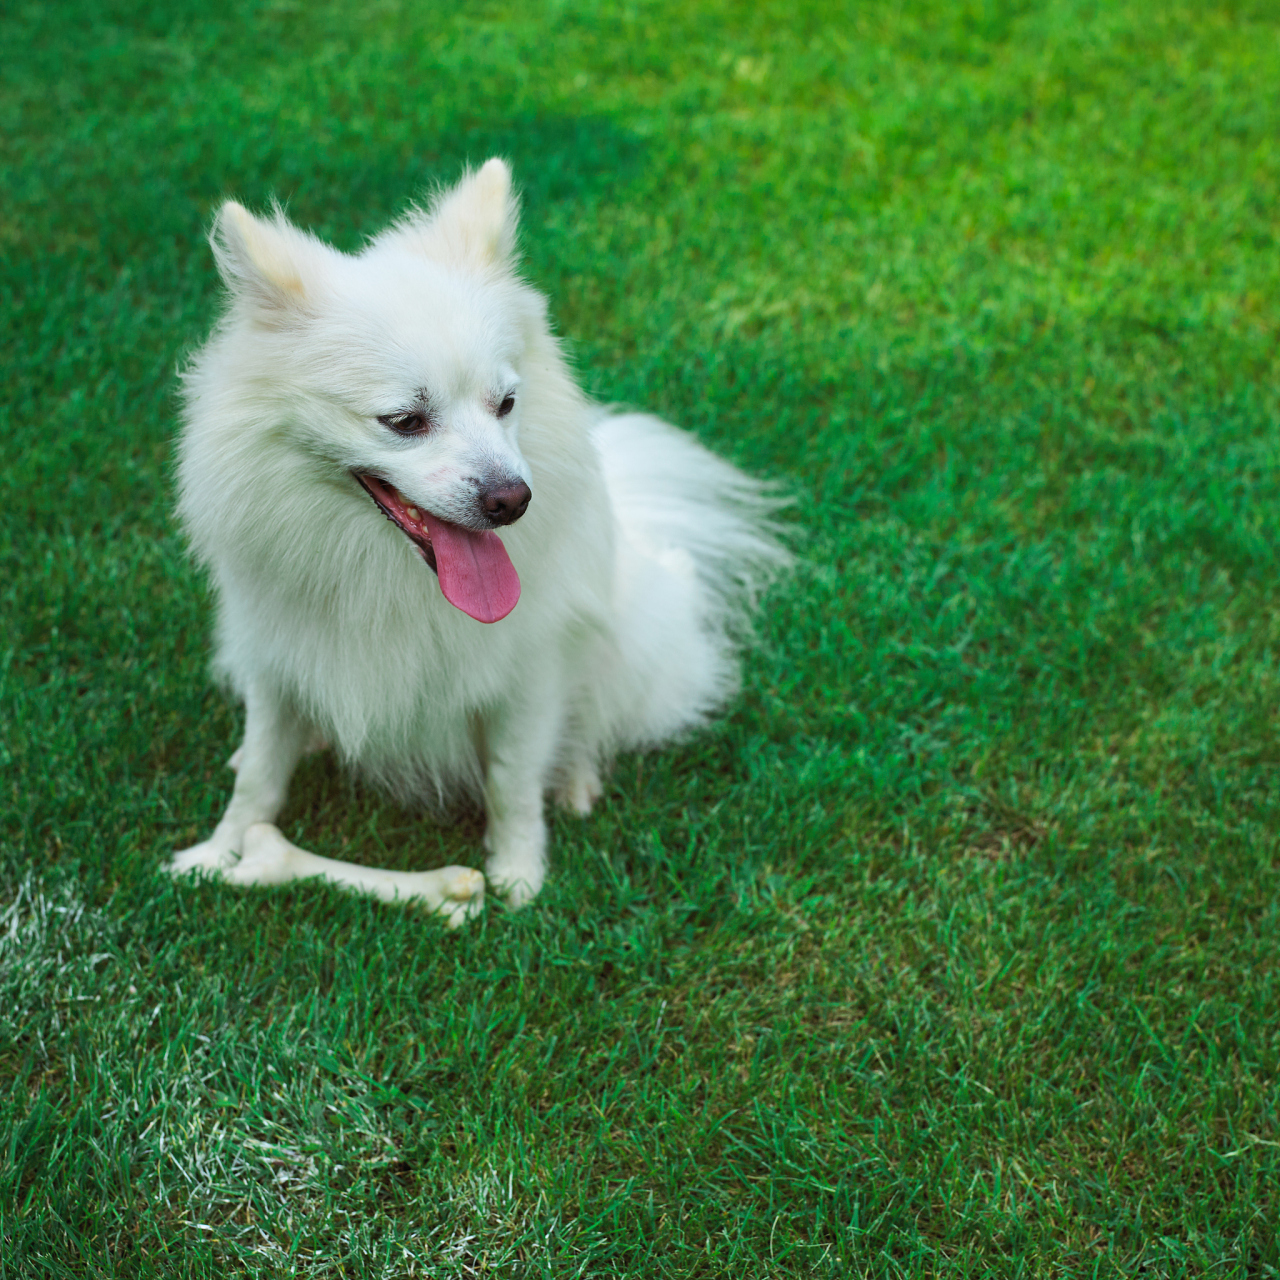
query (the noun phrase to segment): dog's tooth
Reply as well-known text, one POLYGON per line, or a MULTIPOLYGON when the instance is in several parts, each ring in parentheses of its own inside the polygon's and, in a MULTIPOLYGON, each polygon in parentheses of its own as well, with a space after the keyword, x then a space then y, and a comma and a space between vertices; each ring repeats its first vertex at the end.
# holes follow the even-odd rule
POLYGON ((415 521, 420 520, 420 513, 414 506, 408 506, 406 509, 408 516, 415 521))

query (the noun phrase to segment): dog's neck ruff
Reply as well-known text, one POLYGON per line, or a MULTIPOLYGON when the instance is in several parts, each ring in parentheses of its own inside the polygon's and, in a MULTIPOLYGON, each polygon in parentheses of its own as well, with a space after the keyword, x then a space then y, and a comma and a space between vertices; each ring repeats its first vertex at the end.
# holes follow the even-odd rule
POLYGON ((367 473, 354 473, 358 481, 390 521, 404 532, 438 577, 442 593, 450 603, 477 621, 491 624, 507 616, 519 601, 521 582, 501 539, 492 531, 477 532, 443 520, 407 502, 391 483, 367 473))

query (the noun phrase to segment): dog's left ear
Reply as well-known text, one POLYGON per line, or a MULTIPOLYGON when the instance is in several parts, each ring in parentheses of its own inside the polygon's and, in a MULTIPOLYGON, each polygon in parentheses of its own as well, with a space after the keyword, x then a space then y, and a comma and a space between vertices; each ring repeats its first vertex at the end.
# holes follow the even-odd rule
POLYGON ((496 157, 490 159, 478 170, 466 174, 460 182, 437 198, 427 213, 412 215, 386 235, 397 237, 405 246, 440 261, 450 261, 482 270, 507 270, 513 263, 518 222, 518 203, 512 191, 511 172, 505 161, 496 157))

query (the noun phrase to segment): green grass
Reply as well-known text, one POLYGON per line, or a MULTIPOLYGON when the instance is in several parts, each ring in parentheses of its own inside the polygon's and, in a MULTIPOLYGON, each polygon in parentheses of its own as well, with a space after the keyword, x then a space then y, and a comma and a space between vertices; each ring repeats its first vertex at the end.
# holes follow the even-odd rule
MULTIPOLYGON (((1280 611, 1280 12, 1263 0, 685 4, 157 3, 14 3, 1 15, 0 602, 0 1277, 1280 1276, 1280 891, 1280 611), (654 408, 793 492, 802 568, 770 598, 740 698, 710 731, 649 757, 621 759, 589 821, 554 818, 551 885, 523 914, 494 907, 466 932, 314 885, 261 893, 170 883, 161 862, 216 821, 239 720, 206 677, 210 603, 171 519, 175 369, 209 329, 219 294, 203 231, 219 198, 284 199, 296 220, 351 248, 426 186, 495 151, 512 158, 525 195, 525 254, 593 395, 654 408)), ((402 867, 478 861, 479 815, 445 827, 391 806, 318 757, 302 768, 283 826, 318 852, 402 867)))

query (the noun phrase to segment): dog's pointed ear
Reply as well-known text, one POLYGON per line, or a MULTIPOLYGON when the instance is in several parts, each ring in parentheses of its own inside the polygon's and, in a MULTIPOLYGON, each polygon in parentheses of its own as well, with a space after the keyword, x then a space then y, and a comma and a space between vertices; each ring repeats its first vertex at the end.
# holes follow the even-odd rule
POLYGON ((505 161, 494 156, 478 170, 468 173, 452 188, 438 196, 427 212, 414 212, 389 233, 399 239, 404 246, 439 261, 449 261, 481 270, 508 270, 514 261, 518 219, 518 202, 512 190, 511 170, 505 161))
POLYGON ((271 218, 257 218, 236 201, 226 201, 219 210, 209 238, 222 279, 232 293, 253 303, 265 317, 280 317, 308 309, 308 293, 314 290, 315 259, 324 246, 290 224, 278 208, 271 218))
POLYGON ((433 218, 464 251, 467 257, 479 265, 503 267, 509 264, 514 251, 518 218, 518 207, 512 192, 511 171, 505 161, 494 156, 478 170, 467 175, 436 204, 433 218))

